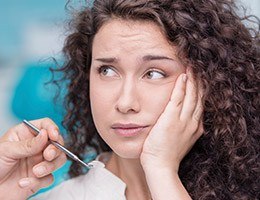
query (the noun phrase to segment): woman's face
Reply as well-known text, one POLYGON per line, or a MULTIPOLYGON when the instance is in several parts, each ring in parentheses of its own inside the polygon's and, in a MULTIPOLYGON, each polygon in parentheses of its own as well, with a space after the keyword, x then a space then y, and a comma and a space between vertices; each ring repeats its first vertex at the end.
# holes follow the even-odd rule
POLYGON ((91 106, 94 122, 99 133, 103 139, 118 156, 125 158, 139 158, 142 151, 143 144, 150 131, 163 111, 168 102, 178 76, 186 70, 184 66, 179 62, 176 56, 176 49, 168 43, 165 37, 158 26, 151 22, 144 22, 117 20, 111 20, 102 26, 96 35, 93 42, 92 61, 90 75, 90 98, 91 106))

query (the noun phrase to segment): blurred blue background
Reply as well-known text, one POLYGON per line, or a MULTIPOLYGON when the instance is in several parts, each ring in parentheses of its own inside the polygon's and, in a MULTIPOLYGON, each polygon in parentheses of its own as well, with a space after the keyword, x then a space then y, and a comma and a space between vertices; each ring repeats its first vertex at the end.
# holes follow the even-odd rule
MULTIPOLYGON (((60 99, 55 103, 52 101, 56 91, 54 85, 46 84, 51 78, 51 74, 47 68, 56 66, 53 61, 48 58, 55 57, 58 61, 62 61, 61 50, 67 33, 66 28, 66 22, 70 17, 65 7, 67 1, 63 0, 47 0, 43 1, 37 0, 0 0, 0 135, 4 133, 9 127, 21 122, 22 119, 33 119, 45 117, 50 117, 59 125, 60 125, 64 112, 60 99)), ((260 0, 243 0, 242 2, 248 9, 248 14, 254 14, 260 17, 260 0)), ((69 163, 55 173, 56 179, 55 185, 61 181, 66 173, 69 163)), ((73 7, 78 8, 85 4, 84 1, 70 1, 73 7)), ((64 95, 67 90, 63 90, 61 94, 64 95)))
POLYGON ((66 0, 47 0, 43 1, 35 0, 0 0, 0 108, 1 112, 0 117, 0 134, 4 132, 11 126, 20 122, 21 119, 25 118, 29 119, 45 117, 51 117, 55 115, 55 122, 60 123, 62 113, 60 107, 61 102, 57 102, 58 105, 52 105, 52 100, 55 94, 55 88, 50 85, 44 85, 44 83, 51 79, 51 75, 47 68, 54 67, 54 62, 49 58, 54 57, 58 60, 61 59, 61 51, 66 33, 64 23, 68 16, 65 9, 66 0))
MULTIPOLYGON (((22 121, 24 119, 28 120, 48 117, 54 120, 58 125, 63 133, 66 131, 61 127, 61 123, 64 113, 62 98, 66 94, 65 84, 60 93, 62 95, 54 102, 53 100, 57 91, 57 87, 48 83, 52 78, 52 74, 49 70, 50 67, 57 68, 55 62, 50 58, 54 57, 59 64, 62 64, 62 56, 61 51, 67 32, 66 23, 71 14, 65 8, 67 1, 63 0, 47 0, 43 1, 35 0, 0 0, 0 111, 0 135, 4 133, 8 128, 22 121)), ((67 162, 62 168, 54 172, 55 180, 54 184, 50 187, 38 192, 42 192, 53 187, 68 177, 67 172, 71 162, 67 162)), ((85 1, 71 1, 70 5, 76 9, 83 5, 85 1)), ((59 79, 60 73, 54 77, 59 79)), ((94 159, 89 157, 86 159, 94 159)))

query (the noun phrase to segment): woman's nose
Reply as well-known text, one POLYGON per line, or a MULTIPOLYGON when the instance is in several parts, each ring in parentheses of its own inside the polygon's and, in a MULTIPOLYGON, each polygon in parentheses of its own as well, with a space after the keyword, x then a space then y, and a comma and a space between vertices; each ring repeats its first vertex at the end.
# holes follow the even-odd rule
POLYGON ((133 82, 135 81, 128 80, 123 83, 118 95, 118 97, 116 105, 116 109, 120 112, 125 114, 130 113, 136 113, 140 111, 140 105, 138 91, 137 91, 138 89, 136 83, 133 82))

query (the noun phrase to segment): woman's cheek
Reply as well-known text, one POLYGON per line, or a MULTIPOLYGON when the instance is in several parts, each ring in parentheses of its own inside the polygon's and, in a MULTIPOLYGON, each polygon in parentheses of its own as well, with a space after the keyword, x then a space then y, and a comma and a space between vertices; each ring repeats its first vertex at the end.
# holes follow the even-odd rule
POLYGON ((161 114, 164 110, 169 101, 174 87, 174 83, 167 83, 169 84, 159 85, 153 85, 149 87, 144 88, 143 87, 141 91, 144 91, 142 92, 143 98, 141 98, 146 100, 144 101, 142 105, 146 106, 143 109, 150 113, 158 119, 161 114))
POLYGON ((93 89, 90 94, 91 107, 92 107, 94 112, 99 112, 103 113, 109 111, 113 105, 113 103, 112 102, 115 95, 115 90, 107 85, 105 86, 100 86, 96 85, 93 89))

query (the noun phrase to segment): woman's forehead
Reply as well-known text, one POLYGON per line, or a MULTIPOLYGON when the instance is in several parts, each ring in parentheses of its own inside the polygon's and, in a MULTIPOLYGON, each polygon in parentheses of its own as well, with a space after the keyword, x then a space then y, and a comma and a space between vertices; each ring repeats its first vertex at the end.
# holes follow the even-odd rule
POLYGON ((95 37, 93 43, 93 56, 98 55, 103 56, 109 54, 119 54, 123 52, 128 54, 132 54, 138 52, 145 52, 145 54, 152 54, 158 52, 161 54, 172 54, 175 48, 169 43, 161 30, 159 26, 154 23, 150 22, 128 21, 120 20, 111 20, 111 21, 103 25, 98 32, 95 37))

